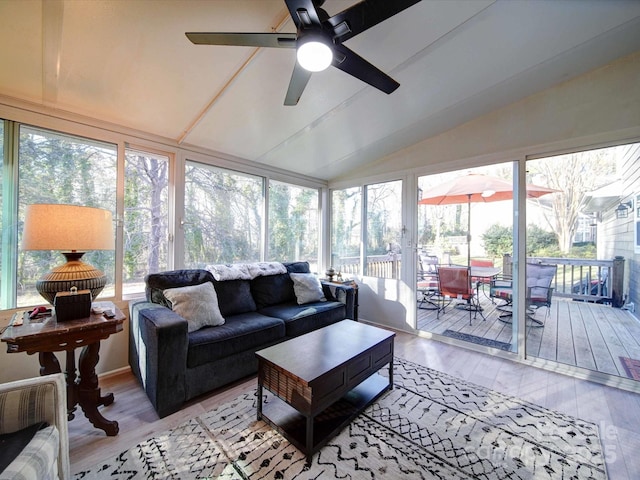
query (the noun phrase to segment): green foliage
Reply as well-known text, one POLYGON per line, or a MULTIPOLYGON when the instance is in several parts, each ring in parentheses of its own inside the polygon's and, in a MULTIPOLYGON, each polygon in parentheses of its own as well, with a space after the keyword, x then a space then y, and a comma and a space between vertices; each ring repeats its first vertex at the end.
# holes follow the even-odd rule
POLYGON ((534 224, 527 226, 527 236, 526 240, 527 244, 527 251, 529 255, 543 256, 539 253, 546 250, 559 250, 558 239, 554 233, 545 230, 534 224))
MULTIPOLYGON (((552 232, 547 231, 535 225, 529 225, 527 228, 527 255, 531 256, 542 257, 585 258, 591 259, 595 258, 596 252, 596 247, 592 244, 585 244, 577 246, 573 246, 569 253, 563 253, 559 247, 556 235, 552 232)), ((500 257, 505 253, 511 253, 513 248, 512 239, 512 228, 494 224, 481 236, 484 242, 485 250, 490 257, 500 257)))
POLYGON ((484 243, 484 247, 487 255, 494 258, 499 257, 506 253, 511 253, 513 249, 513 231, 512 227, 508 227, 497 224, 494 224, 488 228, 486 232, 481 236, 484 243))

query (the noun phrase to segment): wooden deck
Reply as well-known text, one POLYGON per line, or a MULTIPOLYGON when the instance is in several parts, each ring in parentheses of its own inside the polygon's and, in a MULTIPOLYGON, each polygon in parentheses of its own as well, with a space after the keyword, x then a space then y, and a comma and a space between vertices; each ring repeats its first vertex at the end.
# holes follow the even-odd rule
MULTIPOLYGON (((565 364, 625 377, 628 377, 619 357, 640 359, 640 321, 630 312, 604 305, 574 301, 555 297, 548 315, 545 320, 546 308, 541 308, 536 314, 535 318, 545 321, 544 327, 527 327, 527 352, 529 356, 555 361, 565 364)), ((512 325, 498 320, 500 312, 482 292, 480 298, 485 321, 479 315, 469 323, 469 312, 463 309, 454 308, 453 304, 437 317, 435 310, 418 309, 418 329, 438 334, 444 334, 446 330, 474 336, 468 340, 480 344, 486 344, 494 341, 511 344, 512 325)))

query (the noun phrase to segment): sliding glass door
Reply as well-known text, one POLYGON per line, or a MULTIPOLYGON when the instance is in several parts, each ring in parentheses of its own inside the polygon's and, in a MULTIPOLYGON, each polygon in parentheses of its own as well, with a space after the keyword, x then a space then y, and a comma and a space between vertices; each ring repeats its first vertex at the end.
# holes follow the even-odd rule
POLYGON ((540 288, 526 297, 527 312, 526 349, 528 357, 625 378, 640 379, 640 324, 636 312, 639 298, 637 260, 640 250, 638 240, 640 227, 640 143, 633 144, 527 160, 527 181, 544 184, 554 189, 555 193, 527 203, 527 253, 528 283, 535 272, 546 266, 552 271, 552 278, 540 288))
POLYGON ((513 231, 513 162, 419 177, 418 184, 416 279, 416 313, 417 329, 441 336, 508 351, 517 351, 517 336, 512 309, 513 286, 512 281, 513 231), (455 285, 446 285, 445 274, 456 273, 455 285))

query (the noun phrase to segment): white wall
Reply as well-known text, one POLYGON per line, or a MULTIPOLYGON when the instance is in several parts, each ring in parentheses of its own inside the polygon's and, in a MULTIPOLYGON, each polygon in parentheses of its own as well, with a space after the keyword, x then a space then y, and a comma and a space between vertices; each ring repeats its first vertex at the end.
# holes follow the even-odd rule
MULTIPOLYGON (((367 176, 378 176, 382 174, 414 169, 436 164, 458 162, 463 159, 468 159, 468 166, 475 165, 481 156, 495 156, 497 160, 515 160, 523 151, 529 154, 546 153, 555 147, 554 143, 560 143, 565 148, 588 145, 593 142, 613 141, 637 135, 640 128, 640 51, 632 55, 484 116, 388 156, 366 168, 367 176)), ((363 179, 361 167, 335 181, 363 179)), ((455 168, 464 168, 457 163, 455 168)))

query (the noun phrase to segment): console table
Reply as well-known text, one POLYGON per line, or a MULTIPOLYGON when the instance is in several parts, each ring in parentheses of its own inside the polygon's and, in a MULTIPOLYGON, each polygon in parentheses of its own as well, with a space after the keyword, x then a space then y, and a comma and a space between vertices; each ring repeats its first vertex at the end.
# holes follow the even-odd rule
POLYGON ((113 394, 101 395, 95 368, 98 362, 100 342, 115 333, 122 331, 125 315, 110 302, 100 302, 101 307, 111 309, 116 315, 112 318, 107 318, 101 314, 92 314, 85 318, 61 322, 57 322, 55 315, 31 320, 27 312, 15 313, 10 325, 1 337, 1 341, 7 343, 7 349, 9 353, 25 352, 29 354, 39 353, 40 375, 62 372, 54 352, 66 351, 67 412, 69 421, 75 417, 76 404, 80 406, 85 415, 95 427, 104 430, 108 436, 116 436, 119 430, 118 422, 105 419, 99 411, 97 407, 110 405, 114 400, 113 394), (79 380, 76 372, 75 355, 75 348, 82 348, 78 364, 79 380), (18 326, 14 324, 18 316, 23 316, 23 324, 18 326))

